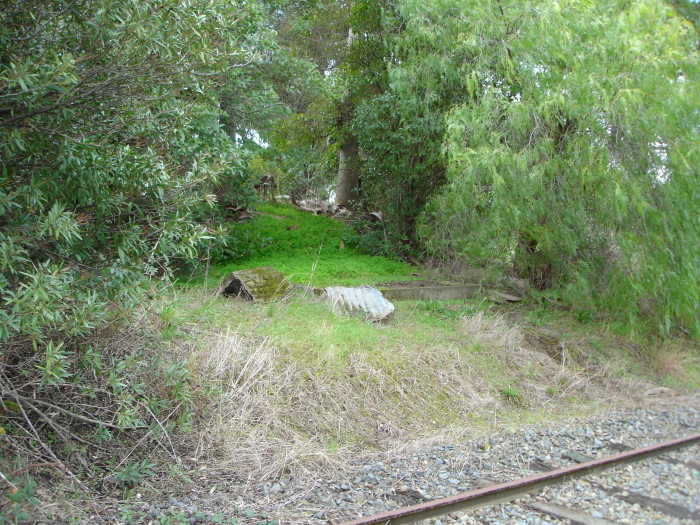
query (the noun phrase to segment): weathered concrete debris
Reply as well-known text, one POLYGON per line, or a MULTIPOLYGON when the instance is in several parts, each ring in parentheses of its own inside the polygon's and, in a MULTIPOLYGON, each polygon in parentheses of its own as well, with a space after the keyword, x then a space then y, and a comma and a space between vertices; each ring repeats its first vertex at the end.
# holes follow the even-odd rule
MULTIPOLYGON (((393 301, 412 300, 458 300, 469 299, 485 291, 480 283, 473 283, 442 285, 432 285, 426 286, 419 283, 403 286, 380 288, 386 298, 393 301)), ((517 302, 522 300, 520 296, 498 290, 487 290, 486 293, 491 300, 498 303, 517 302)))
POLYGON ((377 320, 384 319, 394 312, 395 308, 393 304, 386 299, 378 289, 367 285, 357 287, 329 287, 325 288, 326 295, 333 305, 351 312, 364 312, 371 318, 377 320))
POLYGON ((385 297, 391 300, 397 301, 406 300, 455 300, 468 299, 474 297, 481 289, 481 285, 477 284, 466 284, 462 285, 438 286, 405 286, 399 287, 383 288, 382 291, 385 297))
POLYGON ((283 296, 287 291, 289 287, 289 283, 281 272, 271 267, 261 267, 235 271, 223 280, 219 288, 221 292, 224 296, 230 296, 239 297, 247 300, 265 302, 283 296))

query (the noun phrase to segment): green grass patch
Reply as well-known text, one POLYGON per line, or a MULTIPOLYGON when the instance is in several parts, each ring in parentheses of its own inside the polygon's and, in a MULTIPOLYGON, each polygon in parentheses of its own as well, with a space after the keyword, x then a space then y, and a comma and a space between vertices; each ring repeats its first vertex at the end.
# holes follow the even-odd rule
MULTIPOLYGON (((216 296, 204 287, 176 288, 159 298, 158 315, 170 350, 192 367, 192 392, 216 392, 217 402, 197 394, 198 412, 210 419, 205 434, 222 458, 236 458, 244 470, 264 464, 274 473, 323 461, 328 457, 347 457, 351 450, 370 450, 393 446, 405 439, 437 439, 452 442, 462 436, 488 432, 500 427, 533 424, 600 411, 606 398, 626 399, 630 394, 627 381, 618 381, 619 374, 633 376, 635 349, 593 323, 580 324, 573 315, 544 309, 535 315, 524 305, 494 305, 479 299, 464 301, 401 301, 388 322, 371 323, 360 316, 337 313, 326 301, 299 289, 291 296, 268 303, 255 303, 216 296), (559 348, 556 358, 546 355, 559 348)), ((658 355, 652 368, 665 371, 666 384, 681 376, 684 385, 695 382, 695 375, 680 376, 677 371, 688 363, 688 356, 673 347, 658 355)))
POLYGON ((259 205, 258 216, 246 223, 233 225, 227 241, 239 256, 225 262, 214 265, 205 272, 201 269, 192 276, 181 276, 180 282, 197 286, 203 284, 207 274, 210 284, 215 283, 232 271, 263 266, 271 266, 281 271, 291 283, 315 286, 377 284, 390 281, 409 281, 419 279, 416 268, 404 262, 366 254, 349 245, 352 232, 346 224, 338 220, 300 211, 288 205, 259 205))

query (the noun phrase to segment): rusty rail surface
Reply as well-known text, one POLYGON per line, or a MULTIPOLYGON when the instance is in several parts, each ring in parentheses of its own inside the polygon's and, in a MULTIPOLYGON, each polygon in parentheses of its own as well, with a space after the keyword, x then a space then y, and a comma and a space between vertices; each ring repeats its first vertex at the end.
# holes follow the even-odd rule
POLYGON ((513 500, 520 496, 551 485, 561 484, 569 480, 662 454, 680 448, 700 443, 700 433, 698 433, 662 443, 628 451, 559 469, 455 495, 447 498, 435 500, 371 516, 362 517, 340 525, 371 525, 375 524, 392 525, 411 523, 457 511, 463 511, 513 500))

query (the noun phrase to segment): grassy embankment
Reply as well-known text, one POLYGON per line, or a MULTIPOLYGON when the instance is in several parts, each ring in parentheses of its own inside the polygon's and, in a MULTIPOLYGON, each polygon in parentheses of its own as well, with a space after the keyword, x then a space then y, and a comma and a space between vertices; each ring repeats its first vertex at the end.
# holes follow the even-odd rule
POLYGON ((228 263, 218 265, 192 275, 189 279, 180 279, 191 286, 218 284, 220 279, 234 270, 264 266, 272 266, 283 272, 289 281, 296 284, 320 286, 373 284, 395 280, 417 280, 417 269, 401 262, 365 254, 353 247, 351 231, 343 222, 329 218, 299 211, 289 206, 273 205, 261 205, 255 220, 235 226, 235 234, 230 242, 236 244, 235 251, 244 255, 228 263))
POLYGON ((264 207, 259 217, 243 227, 268 240, 267 248, 250 257, 206 270, 176 286, 159 306, 164 339, 172 355, 186 359, 194 373, 194 391, 216 391, 201 402, 197 425, 200 452, 260 477, 274 476, 290 469, 297 474, 342 460, 345 450, 383 450, 420 441, 456 440, 470 434, 573 416, 642 400, 647 390, 662 384, 682 391, 697 389, 700 384, 697 349, 687 349, 688 343, 633 342, 597 319, 582 323, 571 314, 531 302, 506 306, 494 305, 482 296, 469 301, 396 303, 397 311, 387 323, 369 323, 359 316, 337 314, 325 302, 303 292, 268 304, 255 304, 213 296, 212 292, 223 276, 236 269, 270 265, 284 272, 292 282, 320 286, 413 280, 426 273, 403 263, 366 255, 340 243, 346 231, 343 223, 281 207, 264 207))

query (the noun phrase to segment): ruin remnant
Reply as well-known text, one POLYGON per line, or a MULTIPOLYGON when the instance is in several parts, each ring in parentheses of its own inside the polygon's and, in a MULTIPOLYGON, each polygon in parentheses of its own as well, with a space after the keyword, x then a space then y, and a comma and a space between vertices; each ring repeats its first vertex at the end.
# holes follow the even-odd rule
POLYGON ((233 272, 223 280, 219 288, 220 292, 225 296, 230 297, 236 297, 251 301, 266 302, 283 296, 289 288, 289 283, 281 272, 270 266, 242 270, 238 270, 233 272))
POLYGON ((395 308, 393 304, 386 299, 378 289, 367 285, 357 287, 329 287, 325 288, 325 292, 328 298, 333 305, 349 312, 361 312, 367 315, 369 319, 380 320, 384 319, 394 312, 395 308))

